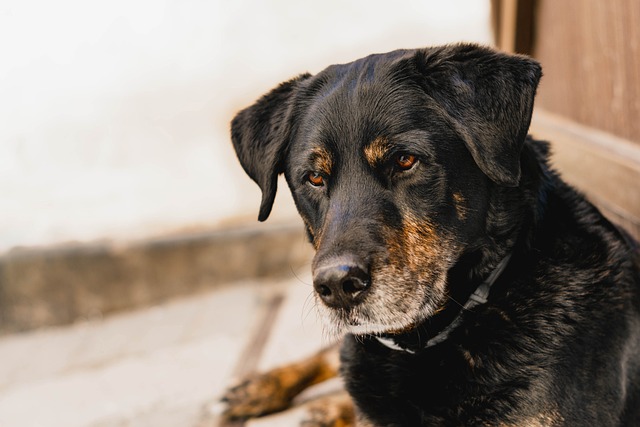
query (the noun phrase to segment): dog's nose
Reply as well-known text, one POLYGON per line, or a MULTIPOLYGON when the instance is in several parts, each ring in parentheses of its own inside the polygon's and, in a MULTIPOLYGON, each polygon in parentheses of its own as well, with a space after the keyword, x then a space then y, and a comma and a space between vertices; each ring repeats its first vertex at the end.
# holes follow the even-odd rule
POLYGON ((367 290, 369 289, 371 280, 367 268, 352 260, 344 259, 338 259, 317 267, 315 272, 313 281, 315 290, 326 305, 335 308, 347 308, 360 302, 367 290))

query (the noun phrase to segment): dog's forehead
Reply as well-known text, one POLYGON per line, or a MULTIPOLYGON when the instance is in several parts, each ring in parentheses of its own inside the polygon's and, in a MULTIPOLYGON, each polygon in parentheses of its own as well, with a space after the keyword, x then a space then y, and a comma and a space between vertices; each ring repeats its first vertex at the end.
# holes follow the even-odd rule
POLYGON ((311 78, 302 94, 304 108, 300 112, 299 120, 294 144, 297 151, 318 152, 321 145, 327 152, 335 152, 345 156, 349 152, 360 151, 373 143, 379 148, 384 137, 408 132, 414 128, 418 120, 416 107, 423 103, 425 94, 407 78, 408 71, 402 61, 411 55, 409 51, 397 51, 387 54, 373 55, 351 63, 331 66, 311 78))
POLYGON ((322 79, 329 77, 333 78, 350 77, 356 77, 362 81, 369 77, 374 77, 374 75, 382 75, 394 69, 397 64, 403 61, 409 60, 415 56, 417 50, 411 50, 401 49, 385 53, 369 55, 351 62, 331 65, 318 73, 315 77, 322 79))

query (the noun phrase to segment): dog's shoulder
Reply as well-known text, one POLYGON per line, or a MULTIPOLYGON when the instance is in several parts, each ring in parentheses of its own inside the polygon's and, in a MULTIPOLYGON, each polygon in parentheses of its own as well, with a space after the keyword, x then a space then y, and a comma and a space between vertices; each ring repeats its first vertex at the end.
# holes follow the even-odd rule
MULTIPOLYGON (((585 196, 565 182, 547 163, 549 148, 547 143, 528 139, 523 157, 523 179, 530 181, 530 190, 524 197, 529 205, 529 218, 519 218, 522 223, 529 221, 531 228, 517 242, 509 265, 492 290, 487 304, 465 315, 463 324, 442 344, 413 355, 381 347, 375 340, 347 339, 342 353, 347 382, 361 404, 381 421, 402 420, 410 411, 406 404, 427 408, 432 425, 448 425, 446 420, 465 420, 472 425, 475 420, 505 422, 509 425, 550 425, 566 423, 580 425, 609 425, 622 410, 625 398, 606 397, 623 383, 633 384, 640 380, 640 363, 629 343, 630 336, 640 336, 640 274, 637 243, 605 217, 585 196), (385 390, 378 395, 397 401, 396 411, 382 410, 383 404, 371 390, 385 390), (593 372, 607 371, 594 385, 593 372)), ((508 206, 502 206, 502 214, 510 212, 508 206)))

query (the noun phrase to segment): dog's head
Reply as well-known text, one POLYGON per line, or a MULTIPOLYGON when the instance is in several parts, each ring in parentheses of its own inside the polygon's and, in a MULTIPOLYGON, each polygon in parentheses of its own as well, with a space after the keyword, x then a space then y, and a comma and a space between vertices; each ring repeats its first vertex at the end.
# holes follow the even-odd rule
POLYGON ((357 334, 400 332, 433 315, 442 307, 450 290, 446 274, 465 252, 487 242, 487 212, 492 190, 518 186, 520 178, 520 153, 527 134, 536 88, 541 74, 540 65, 527 57, 502 54, 476 45, 462 44, 421 50, 404 50, 367 57, 352 63, 332 66, 314 76, 304 74, 279 86, 236 116, 232 123, 232 139, 242 166, 263 192, 259 220, 268 218, 276 192, 277 175, 284 173, 316 253, 313 263, 313 279, 317 296, 337 326, 357 334))

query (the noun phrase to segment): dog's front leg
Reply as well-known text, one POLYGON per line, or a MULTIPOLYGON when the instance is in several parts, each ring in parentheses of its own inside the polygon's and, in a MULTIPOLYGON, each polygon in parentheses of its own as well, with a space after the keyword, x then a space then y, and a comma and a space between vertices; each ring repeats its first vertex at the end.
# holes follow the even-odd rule
POLYGON ((355 424, 355 418, 353 401, 346 391, 342 391, 316 399, 307 405, 307 418, 301 423, 301 427, 355 427, 359 427, 361 424, 355 424))
POLYGON ((301 427, 382 427, 372 422, 359 413, 352 400, 346 391, 342 391, 316 400, 309 404, 307 410, 308 414, 308 418, 301 423, 301 427))
POLYGON ((339 346, 333 346, 319 352, 304 360, 277 368, 265 373, 250 376, 228 390, 222 398, 226 406, 224 414, 227 418, 240 419, 255 417, 284 410, 289 407, 293 399, 304 389, 333 377, 337 376, 339 367, 339 346))

